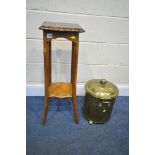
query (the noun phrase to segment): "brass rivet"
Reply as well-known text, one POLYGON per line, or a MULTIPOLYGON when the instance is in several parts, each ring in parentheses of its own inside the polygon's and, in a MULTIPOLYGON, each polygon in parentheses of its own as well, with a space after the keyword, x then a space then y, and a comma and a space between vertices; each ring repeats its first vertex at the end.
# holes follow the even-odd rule
POLYGON ((92 125, 93 123, 93 121, 91 120, 89 120, 89 124, 92 125))
POLYGON ((105 108, 103 111, 104 112, 106 112, 105 108))
POLYGON ((76 37, 75 36, 71 36, 71 39, 76 39, 76 37))

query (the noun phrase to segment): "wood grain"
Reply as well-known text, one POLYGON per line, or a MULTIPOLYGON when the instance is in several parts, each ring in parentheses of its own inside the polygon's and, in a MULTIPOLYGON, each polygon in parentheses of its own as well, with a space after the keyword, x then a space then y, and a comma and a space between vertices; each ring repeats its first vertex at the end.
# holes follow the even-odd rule
POLYGON ((78 115, 76 107, 76 91, 77 71, 78 57, 79 37, 79 32, 84 32, 84 31, 80 26, 76 24, 56 23, 49 22, 45 22, 38 28, 42 30, 43 30, 43 35, 44 55, 44 80, 45 90, 44 105, 44 109, 42 121, 42 124, 45 125, 46 120, 47 116, 48 106, 48 101, 49 97, 54 97, 61 98, 68 97, 72 97, 72 103, 73 107, 74 119, 75 123, 79 123, 78 115), (57 83, 53 83, 51 79, 51 63, 52 65, 51 56, 51 43, 53 39, 59 38, 62 37, 72 41, 72 58, 71 63, 72 61, 71 70, 71 83, 67 83, 61 82, 57 83))
POLYGON ((46 120, 47 116, 48 106, 48 92, 49 94, 48 90, 48 87, 50 83, 51 74, 50 73, 50 62, 51 64, 50 55, 51 50, 50 47, 50 43, 46 38, 46 34, 47 33, 43 32, 43 37, 44 53, 44 83, 45 89, 44 104, 44 110, 42 118, 42 125, 45 125, 46 120))
POLYGON ((51 83, 51 85, 49 87, 49 97, 54 97, 61 98, 72 97, 72 84, 70 83, 59 82, 55 83, 51 83))
POLYGON ((39 29, 44 30, 59 31, 61 31, 65 32, 63 31, 74 32, 85 32, 85 31, 81 26, 80 28, 79 24, 65 23, 50 22, 44 22, 39 28, 39 29))

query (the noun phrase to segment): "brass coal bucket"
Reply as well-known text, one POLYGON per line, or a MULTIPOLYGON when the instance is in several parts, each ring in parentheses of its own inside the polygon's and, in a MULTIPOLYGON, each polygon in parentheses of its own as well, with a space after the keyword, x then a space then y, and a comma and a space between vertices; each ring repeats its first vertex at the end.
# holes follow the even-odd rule
POLYGON ((85 117, 89 122, 89 124, 98 123, 104 123, 109 120, 110 117, 112 112, 113 106, 115 102, 115 100, 118 95, 119 91, 117 87, 117 86, 110 82, 105 79, 94 79, 89 81, 85 84, 86 95, 85 93, 85 95, 84 104, 82 108, 83 113, 85 117))

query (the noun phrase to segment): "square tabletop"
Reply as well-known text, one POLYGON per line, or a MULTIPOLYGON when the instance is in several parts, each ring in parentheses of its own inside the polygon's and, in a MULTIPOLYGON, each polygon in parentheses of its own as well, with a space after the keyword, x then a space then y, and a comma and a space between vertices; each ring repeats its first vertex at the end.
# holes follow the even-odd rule
POLYGON ((74 32, 78 32, 81 33, 86 31, 78 24, 68 23, 64 23, 50 22, 45 21, 39 28, 39 29, 44 30, 59 31, 74 32))

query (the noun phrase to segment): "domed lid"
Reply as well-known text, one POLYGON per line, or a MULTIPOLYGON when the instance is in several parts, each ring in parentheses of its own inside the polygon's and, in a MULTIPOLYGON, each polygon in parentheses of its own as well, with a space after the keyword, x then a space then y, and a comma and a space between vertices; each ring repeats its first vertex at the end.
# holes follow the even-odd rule
POLYGON ((117 86, 110 82, 105 79, 94 79, 89 81, 85 84, 85 86, 86 92, 92 95, 97 98, 104 99, 111 99, 117 96, 118 96, 119 91, 117 87, 117 86))

